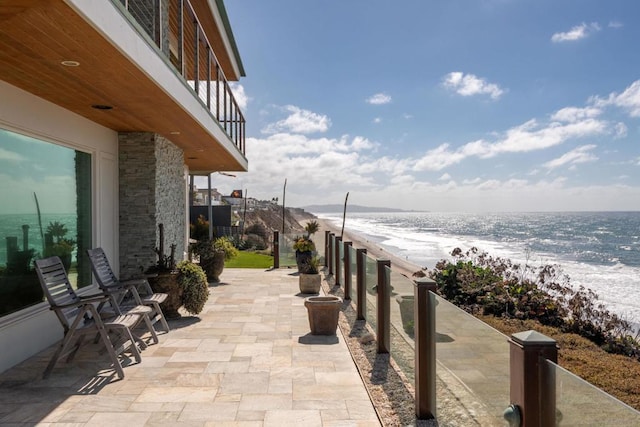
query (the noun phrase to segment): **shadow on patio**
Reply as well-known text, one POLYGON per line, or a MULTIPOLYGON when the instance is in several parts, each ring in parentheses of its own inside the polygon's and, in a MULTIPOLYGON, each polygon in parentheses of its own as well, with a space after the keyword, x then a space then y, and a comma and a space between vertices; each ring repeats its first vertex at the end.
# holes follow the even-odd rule
POLYGON ((70 364, 60 361, 48 379, 42 380, 42 374, 54 349, 50 348, 0 375, 0 425, 125 425, 129 427, 141 425, 234 425, 279 426, 287 424, 311 426, 349 425, 376 426, 380 424, 342 336, 330 342, 316 342, 308 338, 309 327, 303 298, 298 297, 298 280, 287 269, 273 270, 225 269, 222 277, 224 285, 210 285, 210 299, 198 318, 185 317, 170 322, 171 332, 160 335, 160 343, 143 350, 141 364, 129 363, 124 367, 125 379, 118 381, 99 345, 85 345, 70 364))

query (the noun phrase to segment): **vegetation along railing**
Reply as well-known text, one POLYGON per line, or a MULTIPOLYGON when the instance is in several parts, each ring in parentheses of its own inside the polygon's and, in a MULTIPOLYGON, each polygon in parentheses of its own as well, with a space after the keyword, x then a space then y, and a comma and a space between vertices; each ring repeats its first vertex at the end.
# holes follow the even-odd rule
MULTIPOLYGON (((506 418, 510 426, 559 426, 612 425, 621 426, 640 425, 639 412, 557 365, 557 342, 535 331, 528 331, 506 336, 436 294, 436 283, 428 278, 410 279, 394 271, 388 260, 370 258, 365 249, 355 248, 351 242, 342 242, 340 237, 326 230, 323 256, 327 273, 344 291, 344 298, 354 304, 358 319, 365 320, 375 332, 378 353, 390 353, 396 364, 415 385, 415 412, 418 419, 437 418, 438 413, 454 414, 459 422, 468 417, 468 425, 503 426, 506 418)), ((274 254, 277 260, 280 248, 281 265, 292 265, 291 243, 274 232, 274 254)))
POLYGON ((229 84, 190 0, 111 0, 117 5, 121 5, 144 35, 148 37, 158 48, 161 53, 170 63, 209 111, 241 153, 245 155, 245 119, 229 84))

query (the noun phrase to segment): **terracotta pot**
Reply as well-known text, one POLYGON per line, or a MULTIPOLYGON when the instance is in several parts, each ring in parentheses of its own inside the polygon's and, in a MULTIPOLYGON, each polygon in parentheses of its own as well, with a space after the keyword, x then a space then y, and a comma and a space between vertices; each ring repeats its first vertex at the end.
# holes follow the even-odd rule
POLYGON ((161 306, 163 313, 166 318, 180 318, 181 314, 177 311, 182 305, 183 288, 178 282, 178 271, 173 272, 168 272, 158 273, 156 276, 148 277, 148 281, 153 291, 160 293, 166 293, 168 296, 161 306))
POLYGON ((342 304, 342 299, 335 296, 313 296, 305 299, 305 307, 307 308, 311 332, 312 335, 336 335, 339 314, 342 304))
POLYGON ((320 290, 321 286, 321 278, 320 274, 313 274, 299 273, 299 289, 302 294, 318 294, 320 290))

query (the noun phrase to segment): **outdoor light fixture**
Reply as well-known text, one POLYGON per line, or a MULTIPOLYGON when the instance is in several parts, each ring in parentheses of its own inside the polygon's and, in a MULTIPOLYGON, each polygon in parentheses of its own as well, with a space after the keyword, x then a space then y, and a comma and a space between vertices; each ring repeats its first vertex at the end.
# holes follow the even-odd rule
POLYGON ((91 106, 92 108, 100 110, 110 110, 114 108, 112 106, 99 104, 95 104, 91 106))

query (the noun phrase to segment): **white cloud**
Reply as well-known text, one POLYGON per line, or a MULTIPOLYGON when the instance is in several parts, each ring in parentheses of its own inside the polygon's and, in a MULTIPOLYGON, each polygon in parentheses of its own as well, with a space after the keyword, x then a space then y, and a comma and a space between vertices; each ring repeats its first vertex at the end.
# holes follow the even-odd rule
POLYGON ((377 93, 366 99, 366 102, 373 105, 381 105, 390 103, 392 100, 391 96, 384 93, 377 93))
POLYGON ((307 134, 319 132, 326 132, 331 125, 331 120, 325 115, 321 115, 292 105, 284 106, 284 110, 290 113, 288 117, 275 123, 272 123, 262 130, 263 133, 270 134, 274 134, 280 132, 290 132, 294 133, 307 134))
POLYGON ((591 34, 600 30, 600 25, 594 22, 589 24, 583 23, 577 26, 575 26, 570 30, 566 32, 561 32, 553 34, 551 38, 551 42, 557 43, 571 41, 575 41, 583 39, 587 37, 591 34))
POLYGON ((424 170, 437 171, 458 163, 469 157, 490 158, 502 153, 518 153, 536 151, 559 145, 570 139, 599 135, 609 131, 608 123, 590 118, 577 122, 562 124, 554 122, 542 127, 534 119, 511 129, 507 130, 502 138, 492 142, 481 140, 470 142, 455 150, 451 150, 448 144, 443 144, 434 149, 427 151, 424 156, 415 162, 414 169, 418 171, 424 170))
POLYGON ((488 82, 484 79, 471 74, 465 74, 462 72, 452 72, 443 77, 443 85, 445 88, 453 90, 460 95, 464 96, 483 95, 488 95, 493 99, 497 99, 505 92, 498 85, 488 82))
POLYGON ((608 25, 608 27, 616 29, 621 28, 625 25, 624 24, 618 21, 610 21, 608 25))
POLYGON ((244 88, 240 83, 236 82, 230 82, 229 85, 232 91, 233 95, 241 110, 246 110, 248 103, 250 99, 247 95, 244 88))
POLYGON ((555 121, 566 122, 575 122, 589 118, 593 118, 598 116, 603 112, 598 108, 591 106, 589 107, 580 108, 576 107, 568 107, 560 109, 551 116, 551 120, 555 121))
POLYGON ((0 148, 0 160, 17 161, 22 161, 26 160, 24 157, 19 154, 15 152, 0 148))
POLYGON ((382 119, 379 117, 377 117, 373 119, 373 123, 377 124, 382 122, 382 119))
POLYGON ((582 163, 593 162, 599 158, 590 152, 597 147, 591 144, 578 147, 557 158, 543 164, 544 167, 548 169, 554 169, 566 165, 574 165, 582 163))
POLYGON ((444 174, 437 179, 440 181, 448 181, 452 179, 451 175, 447 173, 444 174))
POLYGON ((613 92, 605 99, 597 97, 593 97, 589 100, 596 106, 601 107, 613 105, 627 110, 631 117, 640 117, 640 80, 636 80, 620 94, 613 92))
POLYGON ((626 125, 624 123, 620 122, 614 126, 614 134, 616 138, 622 138, 626 137, 628 133, 628 129, 626 125))

